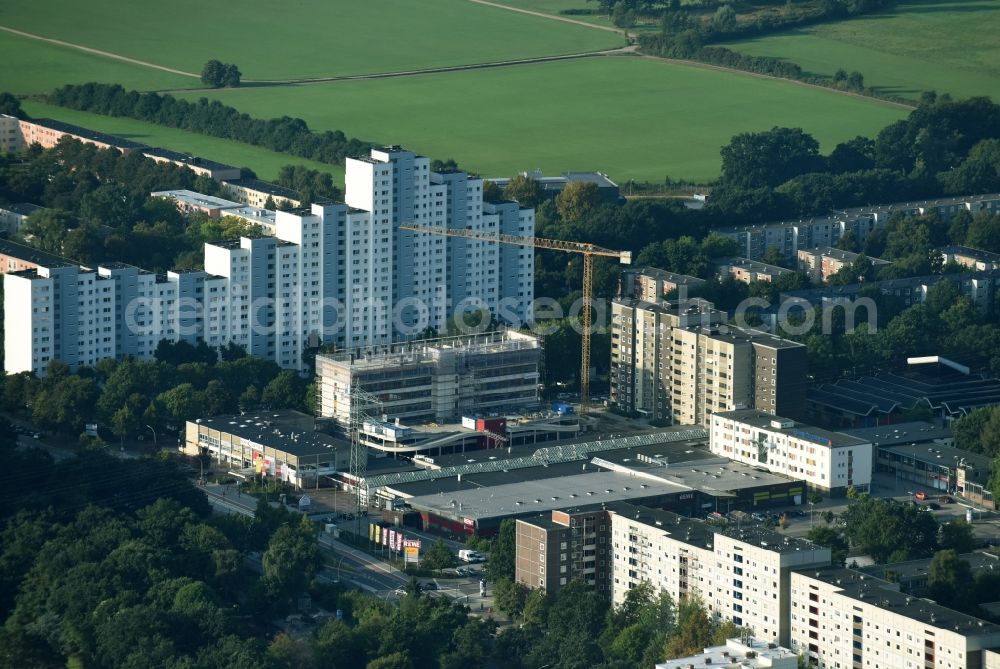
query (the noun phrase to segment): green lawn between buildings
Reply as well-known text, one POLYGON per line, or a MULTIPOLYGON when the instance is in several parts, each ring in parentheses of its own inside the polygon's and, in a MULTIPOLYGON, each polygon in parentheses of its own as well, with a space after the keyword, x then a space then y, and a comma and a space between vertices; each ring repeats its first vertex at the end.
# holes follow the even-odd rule
POLYGON ((821 142, 824 150, 859 134, 872 135, 908 111, 879 102, 778 80, 634 57, 600 57, 589 59, 391 79, 329 83, 271 89, 251 88, 213 92, 211 96, 254 116, 268 117, 286 114, 303 117, 315 130, 340 128, 350 135, 373 141, 400 144, 435 158, 455 158, 461 166, 488 176, 508 176, 520 170, 540 168, 549 173, 570 170, 602 170, 618 181, 633 179, 660 182, 667 176, 702 181, 717 177, 720 166, 719 150, 735 133, 781 126, 803 127, 821 142))
POLYGON ((66 41, 198 74, 206 61, 213 58, 237 64, 247 79, 288 79, 395 71, 588 51, 623 46, 624 38, 611 32, 539 18, 463 0, 385 0, 362 2, 355 0, 243 0, 238 3, 173 0, 169 2, 108 0, 5 0, 0 6, 0 25, 66 41))
POLYGON ((1000 100, 1000 3, 995 0, 932 0, 917 2, 910 1, 899 3, 893 12, 810 27, 785 33, 722 45, 751 54, 778 57, 798 64, 814 75, 832 76, 839 67, 847 71, 858 70, 864 74, 866 84, 884 93, 915 99, 925 90, 947 92, 956 98, 984 95, 1000 100))

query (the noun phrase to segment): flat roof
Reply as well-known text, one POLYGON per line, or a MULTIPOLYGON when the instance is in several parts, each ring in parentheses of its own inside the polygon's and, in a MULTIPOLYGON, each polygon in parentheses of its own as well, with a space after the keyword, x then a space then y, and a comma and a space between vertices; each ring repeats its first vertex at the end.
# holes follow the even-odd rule
POLYGON ((726 645, 715 646, 704 649, 702 653, 687 657, 668 660, 656 663, 654 669, 687 669, 691 667, 703 667, 709 669, 732 669, 737 666, 741 669, 754 669, 772 667, 776 661, 795 663, 798 655, 787 648, 752 638, 745 641, 739 638, 727 639, 726 645), (752 657, 746 654, 752 652, 752 657))
POLYGON ((350 449, 350 443, 327 434, 313 430, 296 429, 292 422, 297 421, 305 421, 313 417, 297 412, 261 412, 251 415, 232 415, 201 419, 195 421, 198 425, 230 434, 278 451, 282 451, 296 457, 307 457, 350 449))
POLYGON ((414 509, 429 511, 445 517, 480 519, 561 509, 577 504, 636 500, 687 491, 686 487, 665 481, 641 480, 627 474, 606 471, 525 481, 470 490, 455 491, 448 493, 413 497, 407 501, 414 509))
POLYGON ((255 178, 241 178, 239 179, 227 179, 222 181, 224 184, 236 187, 244 188, 299 201, 301 198, 300 192, 255 178))
POLYGON ((1000 280, 1000 270, 996 269, 973 271, 958 273, 930 275, 861 283, 850 284, 842 286, 831 286, 783 292, 779 294, 779 303, 791 298, 806 300, 811 303, 823 299, 832 299, 856 295, 865 289, 875 289, 882 292, 900 289, 911 289, 915 287, 932 286, 943 280, 948 280, 954 283, 959 283, 975 280, 986 280, 995 281, 1000 280))
POLYGON ((186 204, 186 205, 221 209, 232 208, 236 208, 246 206, 241 203, 230 200, 185 189, 158 191, 150 193, 151 197, 158 197, 170 199, 186 204))
POLYGON ((951 428, 946 426, 942 427, 923 421, 913 421, 873 427, 842 430, 842 433, 870 442, 877 447, 882 446, 890 446, 933 442, 939 440, 949 440, 954 437, 951 428))
POLYGON ((143 154, 149 156, 157 156, 171 161, 178 162, 188 165, 214 170, 240 170, 237 167, 190 154, 187 154, 162 148, 155 147, 142 150, 143 154))
POLYGON ((44 209, 44 207, 30 203, 15 203, 17 204, 3 205, 0 209, 6 211, 24 216, 29 216, 36 211, 44 209))
POLYGON ((50 267, 65 267, 79 264, 68 259, 25 245, 17 243, 5 238, 0 238, 0 254, 12 257, 29 262, 39 266, 50 267))
POLYGON ((634 274, 670 281, 679 284, 704 284, 707 280, 692 276, 681 274, 647 266, 648 267, 637 267, 625 270, 625 273, 634 274))
MULTIPOLYGON (((933 556, 921 559, 862 567, 856 570, 880 578, 885 578, 885 572, 891 572, 901 580, 909 580, 929 576, 930 568, 933 556)), ((960 554, 959 558, 968 563, 973 574, 983 571, 1000 571, 1000 558, 997 554, 986 551, 975 551, 975 552, 960 554)))
POLYGON ((720 417, 733 420, 737 422, 798 438, 807 440, 818 445, 834 448, 866 445, 871 443, 862 439, 840 432, 831 431, 815 426, 768 414, 755 409, 741 409, 714 414, 720 417), (773 421, 792 421, 792 427, 784 428, 771 426, 773 421))
POLYGON ((794 270, 742 257, 730 257, 728 258, 719 258, 711 260, 713 264, 720 267, 737 267, 751 271, 764 272, 774 274, 778 274, 794 272, 794 270))
POLYGON ((937 250, 942 254, 955 255, 962 255, 988 262, 1000 262, 1000 253, 992 252, 959 245, 951 245, 938 248, 937 250))
POLYGON ((842 595, 920 622, 927 626, 968 635, 991 634, 1000 634, 1000 625, 995 624, 945 607, 930 600, 898 592, 897 585, 857 570, 840 567, 827 567, 820 569, 806 569, 796 570, 804 575, 836 587, 842 595))
MULTIPOLYGON (((809 249, 799 249, 799 254, 808 253, 822 257, 826 257, 844 261, 853 261, 865 254, 862 254, 849 251, 829 246, 822 246, 809 249)), ((893 263, 874 257, 865 255, 874 265, 888 265, 893 263)))
POLYGON ((47 118, 31 119, 31 123, 54 130, 124 149, 146 149, 147 145, 117 136, 99 132, 78 126, 47 118))
POLYGON ((1000 194, 985 194, 983 195, 969 195, 908 202, 901 202, 863 207, 849 208, 835 211, 826 216, 811 217, 807 219, 776 221, 759 224, 754 224, 728 227, 719 229, 720 233, 749 232, 757 230, 770 229, 800 225, 823 225, 836 224, 846 219, 855 219, 877 215, 887 215, 897 210, 906 211, 993 202, 1000 202, 1000 194))

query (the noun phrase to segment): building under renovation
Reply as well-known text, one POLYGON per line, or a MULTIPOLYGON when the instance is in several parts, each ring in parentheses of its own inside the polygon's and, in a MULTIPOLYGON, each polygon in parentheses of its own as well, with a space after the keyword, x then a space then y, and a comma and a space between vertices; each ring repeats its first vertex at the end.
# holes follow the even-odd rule
POLYGON ((431 339, 376 347, 367 347, 316 357, 316 365, 321 417, 334 419, 341 426, 349 426, 352 409, 352 392, 358 388, 377 398, 380 405, 374 411, 388 420, 400 419, 405 425, 426 422, 453 422, 465 415, 493 415, 531 409, 538 406, 541 347, 538 337, 511 330, 492 333, 431 339))

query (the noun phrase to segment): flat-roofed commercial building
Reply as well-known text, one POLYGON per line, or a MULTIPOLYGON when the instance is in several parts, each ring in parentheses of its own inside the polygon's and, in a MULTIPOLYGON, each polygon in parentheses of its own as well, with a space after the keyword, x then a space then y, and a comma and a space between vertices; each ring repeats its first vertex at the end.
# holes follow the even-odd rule
POLYGON ((822 569, 805 569, 791 574, 790 649, 804 655, 810 664, 821 668, 980 669, 984 667, 986 649, 1000 647, 1000 626, 944 607, 931 601, 900 593, 898 585, 852 569, 829 567, 822 569))
POLYGON ((767 414, 757 410, 738 410, 712 415, 710 433, 710 448, 713 453, 747 464, 752 464, 806 482, 810 487, 836 495, 844 495, 850 487, 865 492, 871 484, 873 468, 873 447, 870 441, 767 414))
POLYGON ((539 405, 538 385, 541 349, 538 337, 511 329, 487 334, 430 339, 365 350, 317 356, 316 364, 321 416, 333 419, 345 426, 351 422, 351 391, 358 388, 380 399, 379 411, 390 419, 400 418, 404 423, 453 421, 465 415, 511 412, 539 405))
POLYGON ((350 443, 314 430, 314 417, 292 411, 281 411, 242 415, 224 416, 188 421, 186 425, 184 453, 191 456, 206 455, 241 475, 273 477, 299 487, 312 488, 329 485, 330 477, 350 467, 350 443))

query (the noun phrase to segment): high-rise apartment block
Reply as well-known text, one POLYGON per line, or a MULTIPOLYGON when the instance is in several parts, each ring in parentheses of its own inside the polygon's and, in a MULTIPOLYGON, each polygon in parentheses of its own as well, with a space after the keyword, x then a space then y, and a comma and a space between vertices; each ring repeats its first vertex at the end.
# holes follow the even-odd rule
POLYGON ((236 342, 251 354, 273 360, 286 369, 302 369, 304 350, 329 342, 344 347, 376 346, 444 327, 456 311, 484 310, 515 325, 532 319, 533 255, 529 249, 400 230, 401 225, 410 223, 531 237, 534 233, 534 213, 513 203, 483 204, 481 180, 462 172, 432 173, 428 159, 396 147, 372 150, 369 159, 347 159, 345 203, 323 203, 275 214, 274 235, 205 244, 204 271, 179 271, 160 276, 118 263, 93 270, 70 265, 7 274, 5 280, 6 370, 43 372, 50 358, 86 365, 105 357, 150 357, 160 340, 204 341, 214 348, 236 342), (78 323, 81 314, 98 307, 102 333, 94 340, 91 325, 78 323), (108 288, 98 305, 92 292, 97 285, 108 288))
POLYGON ((621 504, 609 506, 613 604, 621 604, 629 590, 642 582, 650 582, 658 592, 667 592, 676 602, 691 596, 698 596, 712 614, 753 629, 758 638, 787 645, 789 640, 790 578, 793 569, 830 565, 831 549, 760 527, 717 527, 669 512, 621 504))
POLYGON ((791 649, 804 655, 810 666, 833 669, 897 667, 901 669, 986 669, 996 664, 996 654, 988 662, 989 649, 1000 646, 1000 626, 944 607, 930 600, 907 595, 899 591, 899 585, 850 569, 831 567, 818 570, 803 570, 791 575, 790 586, 792 605, 790 613, 791 649))
POLYGON ((751 407, 770 413, 798 416, 804 411, 806 351, 803 345, 755 330, 724 325, 725 314, 706 301, 649 302, 631 299, 618 299, 612 303, 611 401, 620 410, 680 424, 709 425, 713 413, 751 407))

